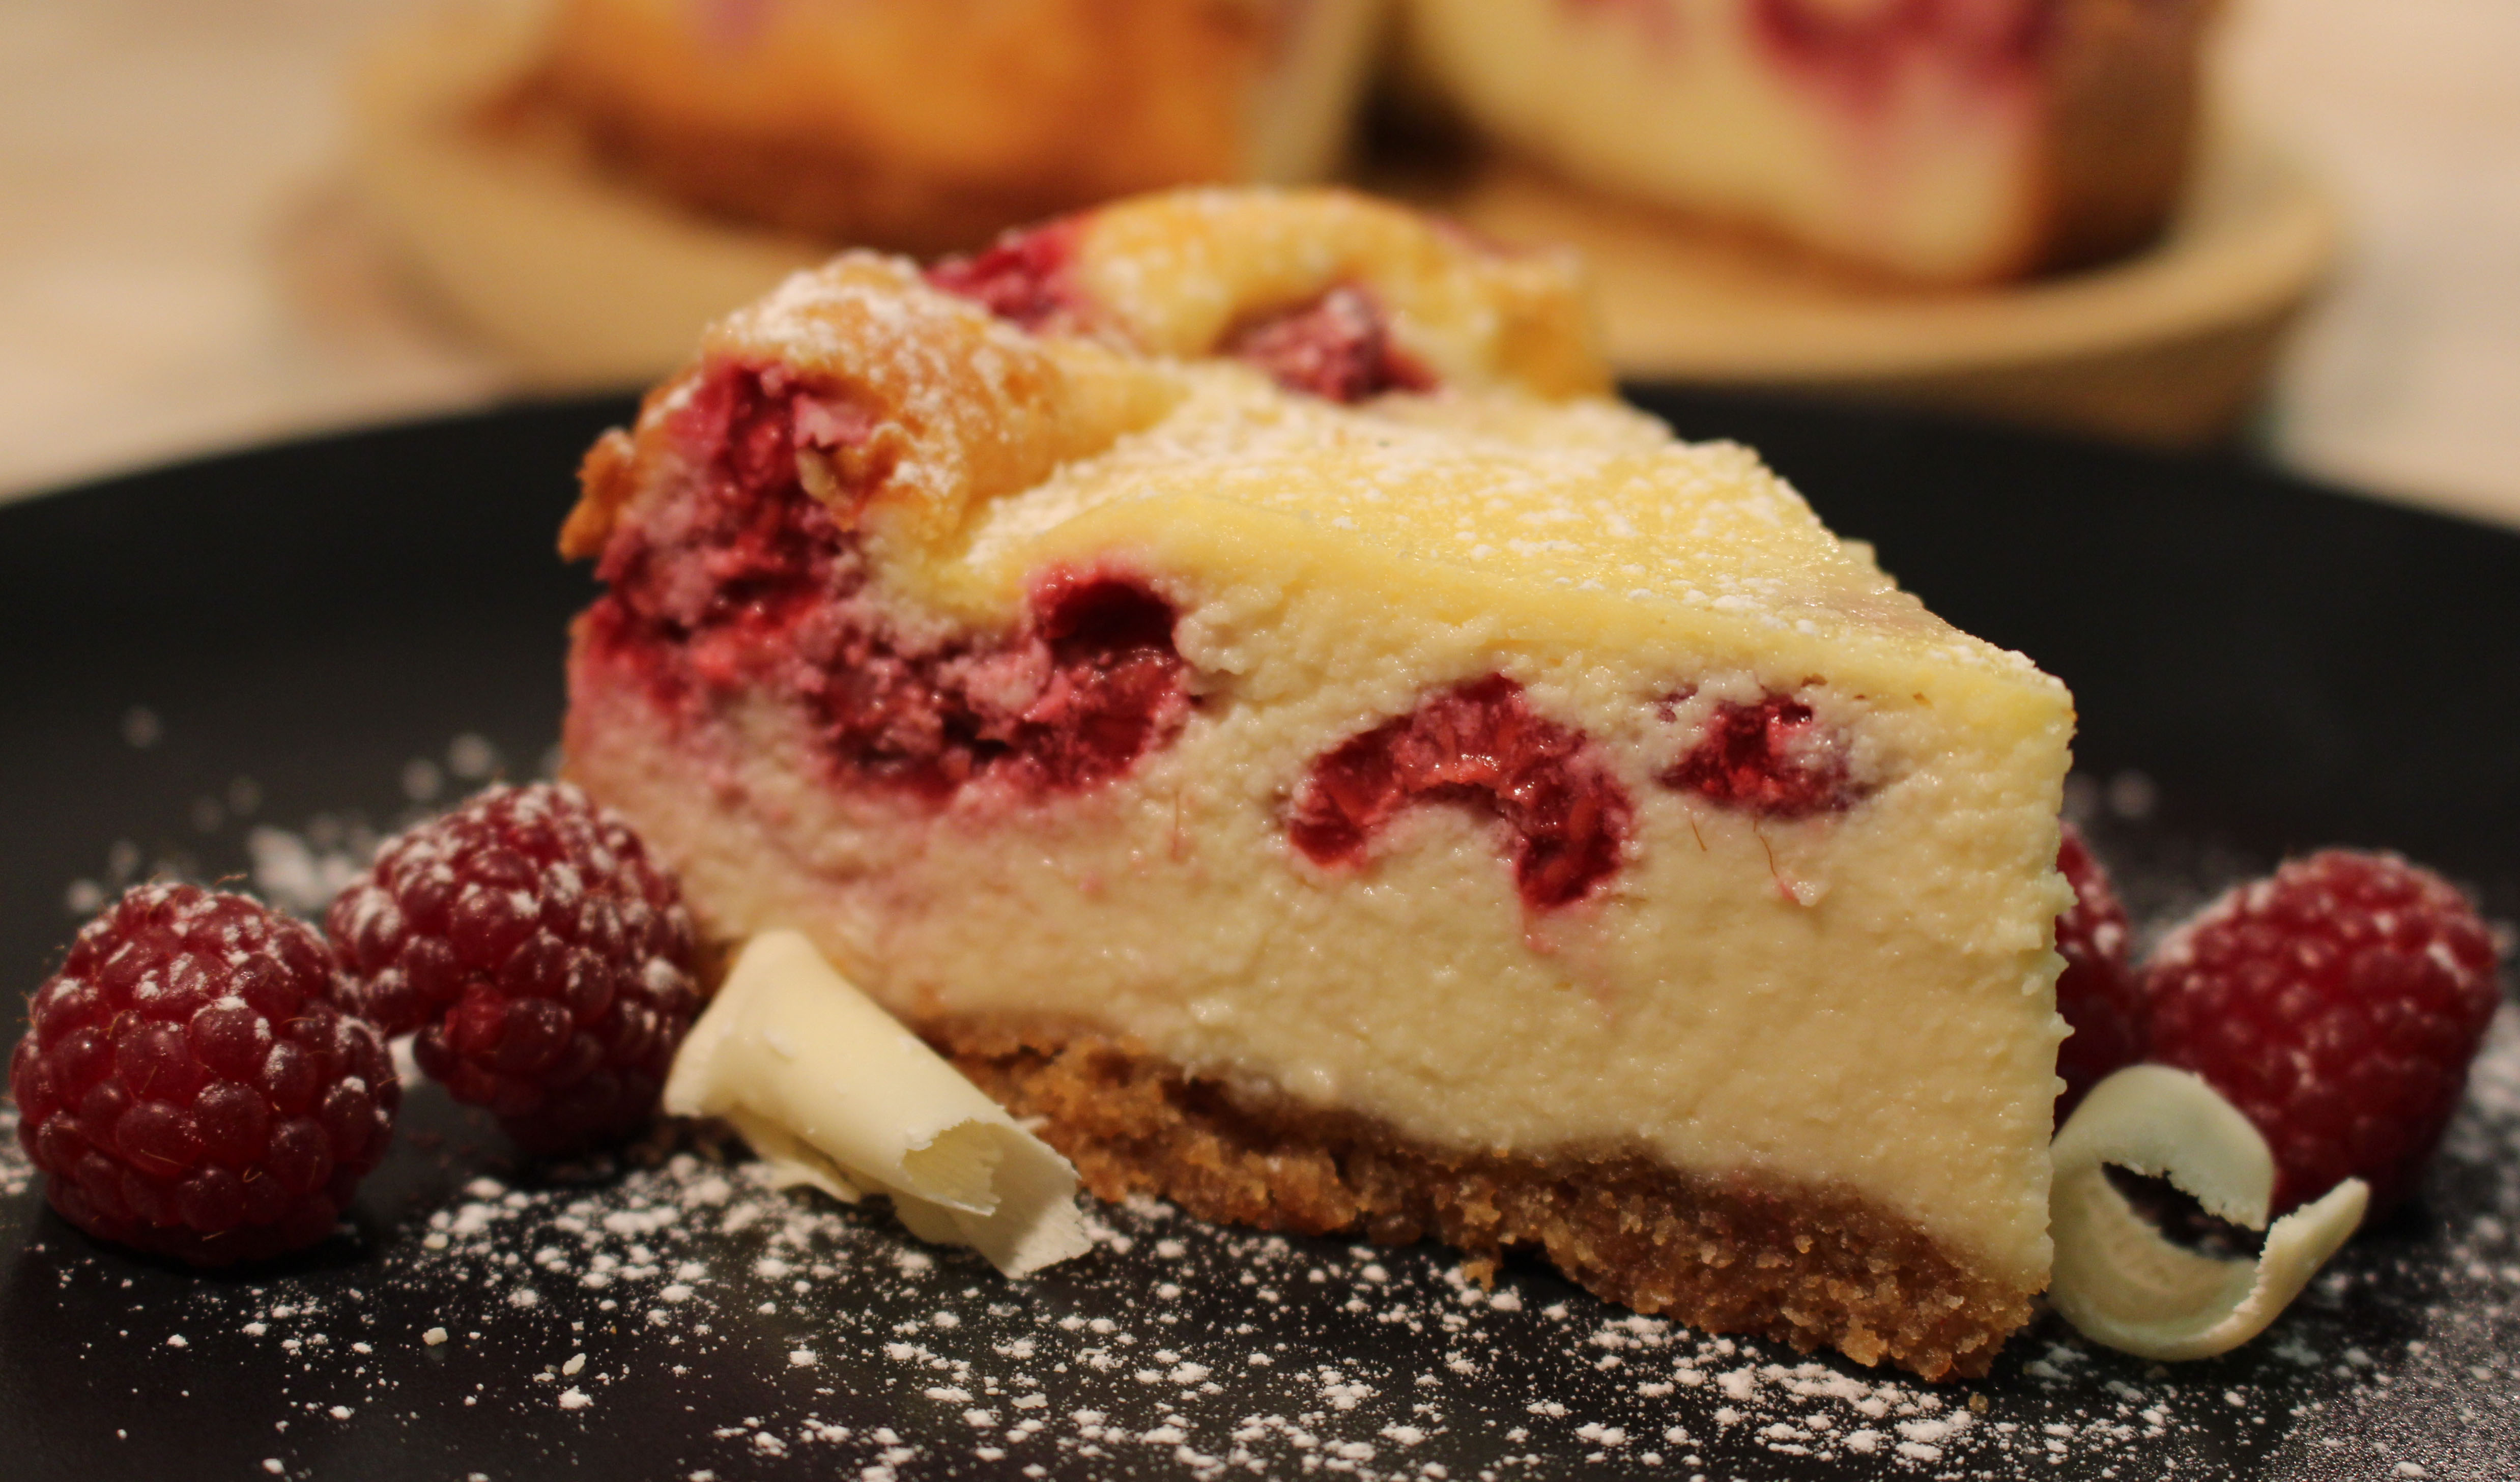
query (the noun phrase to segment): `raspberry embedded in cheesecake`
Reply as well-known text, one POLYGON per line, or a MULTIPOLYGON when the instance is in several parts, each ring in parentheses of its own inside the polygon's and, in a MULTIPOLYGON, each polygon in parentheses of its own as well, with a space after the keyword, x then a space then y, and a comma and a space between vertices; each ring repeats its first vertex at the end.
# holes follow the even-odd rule
POLYGON ((1592 186, 1762 231, 1896 279, 1961 285, 2092 263, 2139 247, 2157 234, 2178 201, 2191 150, 2202 37, 2218 7, 2213 0, 1410 0, 1412 49, 1426 73, 1481 127, 1592 186))
POLYGON ((597 561, 608 591, 574 628, 568 770, 677 867, 701 930, 718 939, 793 926, 1072 1159, 1101 1195, 1151 1190, 1212 1218, 1396 1241, 1436 1235, 1483 1259, 1528 1247, 1605 1297, 1715 1329, 1760 1332, 1934 1375, 1981 1372, 2048 1279, 2048 1143, 2057 1039, 2049 928, 2066 896, 2053 866, 2071 704, 2055 680, 1932 617, 1737 445, 1690 445, 1609 398, 1566 263, 1505 252, 1354 195, 1252 192, 1168 195, 1116 204, 938 268, 852 253, 711 329, 698 358, 593 451, 562 548, 597 561))

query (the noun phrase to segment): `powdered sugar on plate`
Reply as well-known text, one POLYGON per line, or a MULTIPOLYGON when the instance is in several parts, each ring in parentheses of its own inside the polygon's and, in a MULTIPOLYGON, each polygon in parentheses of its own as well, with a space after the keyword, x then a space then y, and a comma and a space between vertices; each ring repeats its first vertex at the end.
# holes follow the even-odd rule
MULTIPOLYGON (((631 1159, 519 1180, 488 1171, 494 1151, 445 1156, 442 1187, 311 1267, 250 1285, 148 1271, 156 1300, 118 1315, 111 1298, 133 1265, 46 1220, 18 1263, 22 1280, 49 1272, 61 1313, 97 1342, 156 1347, 166 1369, 240 1362, 273 1370, 274 1451, 379 1410, 428 1419, 406 1389, 561 1426, 620 1423, 625 1408, 654 1427, 659 1394, 705 1396, 666 1425, 675 1475, 847 1475, 870 1479, 970 1474, 976 1462, 1023 1475, 1539 1477, 1580 1468, 1687 1478, 1819 1475, 2015 1476, 2032 1463, 2093 1476, 2258 1476, 2322 1456, 2348 1475, 2492 1476, 2479 1457, 2518 1454, 2520 1228, 2520 1028, 2504 1015, 2445 1160, 2442 1183, 2490 1195, 2440 1211, 2441 1232, 2381 1231, 2362 1241, 2266 1339, 2230 1359, 2169 1370, 2092 1348, 2048 1317, 2016 1338, 1991 1380, 1936 1386, 1608 1308, 1535 1268, 1512 1267, 1485 1290, 1435 1246, 1390 1249, 1216 1229, 1150 1200, 1098 1211, 1095 1253, 1027 1281, 1006 1281, 968 1252, 920 1246, 879 1210, 765 1187, 736 1145, 699 1128, 673 1129, 631 1159)), ((10 1140, 0 1190, 30 1214, 27 1167, 10 1140)))
MULTIPOLYGON (((2422 1207, 2362 1237, 2264 1339, 2223 1360, 2169 1368, 2095 1349, 2048 1315, 2013 1339, 1988 1381, 1943 1386, 1609 1308, 1534 1265, 1512 1264, 1484 1289, 1439 1247, 1383 1248, 1215 1228, 1151 1200, 1095 1209, 1093 1253, 1023 1281, 1007 1281, 970 1252, 921 1246, 882 1210, 766 1187, 734 1142, 708 1127, 672 1127, 617 1161, 519 1169, 493 1129, 428 1088, 414 1093, 396 1152, 360 1197, 357 1227, 308 1258, 267 1271, 210 1279, 128 1259, 37 1213, 38 1189, 0 1112, 0 1246, 11 1262, 10 1325, 62 1348, 57 1361, 137 1368, 151 1396, 219 1391, 268 1416, 240 1471, 272 1461, 277 1475, 365 1475, 355 1447, 380 1436, 421 1475, 515 1475, 520 1454, 554 1470, 608 1466, 633 1446, 631 1475, 682 1478, 1231 1476, 1486 1479, 1588 1475, 1723 1479, 1827 1476, 2016 1477, 2503 1476, 2520 1437, 2520 1027, 2508 1010, 2497 1025, 2422 1207)), ((257 883, 316 891, 365 861, 371 836, 338 824, 257 844, 257 883)), ((72 1411, 74 1425, 186 1424, 180 1408, 125 1416, 95 1401, 72 1411)), ((2192 899, 2200 888, 2139 867, 2119 872, 2136 899, 2192 899)))

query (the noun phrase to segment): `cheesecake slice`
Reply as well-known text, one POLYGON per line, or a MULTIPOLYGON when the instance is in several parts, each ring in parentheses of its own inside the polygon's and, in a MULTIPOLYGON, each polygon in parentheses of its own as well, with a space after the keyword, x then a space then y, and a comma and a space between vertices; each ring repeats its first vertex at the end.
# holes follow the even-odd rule
POLYGON ((1482 1262, 1531 1249, 1610 1301, 1938 1375, 1981 1372, 2048 1279, 2047 1148, 2054 1095, 2058 807, 2073 712, 2057 681, 1935 618, 1739 445, 1688 443, 1608 396, 1569 263, 1506 252, 1356 195, 1252 191, 1158 195, 1066 219, 931 268, 861 252, 803 275, 709 331, 698 357, 591 451, 562 550, 595 560, 608 590, 573 627, 566 767, 679 868, 696 920, 721 940, 791 926, 1068 1156, 1101 1196, 1151 1190, 1216 1220, 1396 1241, 1439 1237, 1482 1262))
POLYGON ((1485 130, 1590 185, 1758 231, 1892 278, 1923 284, 1973 284, 2105 260, 2151 241, 2177 204, 2192 151, 2201 48, 2216 0, 1409 0, 1411 58, 1441 92, 1485 130))

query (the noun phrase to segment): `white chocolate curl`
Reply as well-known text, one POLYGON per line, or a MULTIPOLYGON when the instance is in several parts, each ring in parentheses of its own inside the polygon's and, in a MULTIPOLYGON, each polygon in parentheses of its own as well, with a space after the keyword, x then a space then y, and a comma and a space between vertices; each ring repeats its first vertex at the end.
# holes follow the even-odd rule
POLYGON ((975 1247, 1009 1277, 1021 1277, 1091 1247, 1076 1202, 1077 1175, 1068 1162, 1028 1131, 834 969, 801 933, 780 929, 752 937, 676 1057, 662 1100, 666 1111, 724 1118, 768 1164, 779 1186, 809 1185, 850 1203, 871 1190, 888 1193, 903 1224, 922 1239, 975 1247))
POLYGON ((2136 1212, 2104 1174, 2109 1163, 2171 1182, 2223 1221, 2266 1230, 2275 1172, 2264 1136, 2234 1106, 2190 1072, 2152 1064, 2121 1069, 2093 1089, 2054 1139, 2051 1231, 2055 1245, 2051 1300, 2084 1335, 2120 1350, 2156 1360, 2189 1360, 2223 1353, 2256 1336, 2281 1312, 2360 1225, 2369 1197, 2364 1182, 2353 1178, 2274 1223, 2256 1261, 2212 1258, 2175 1244, 2136 1212))

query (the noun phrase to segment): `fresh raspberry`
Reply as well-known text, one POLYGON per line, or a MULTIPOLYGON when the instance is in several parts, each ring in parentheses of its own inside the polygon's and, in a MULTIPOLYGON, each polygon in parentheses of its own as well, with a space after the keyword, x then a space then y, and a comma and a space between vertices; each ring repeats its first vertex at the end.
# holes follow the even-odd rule
POLYGON ((2495 945, 2466 898, 2450 883, 2393 855, 2331 850, 2285 864, 2272 877, 2229 891, 2165 943, 2150 964, 2144 985, 2151 1057, 2196 1072, 2243 1111, 2268 1139, 2277 1164, 2276 1214, 2318 1197, 2349 1175, 2367 1181, 2375 1213, 2408 1193, 2461 1097, 2467 1069, 2499 1001, 2495 945))
POLYGON ((2074 1032, 2059 1049, 2057 1070, 2067 1084, 2055 1109, 2059 1125, 2097 1081, 2143 1058, 2145 1010, 2141 979, 2129 963, 2129 920, 2103 869, 2072 824, 2063 827, 2057 866, 2075 892, 2075 903, 2055 919, 2055 945, 2066 964, 2056 983, 2057 1009, 2074 1032))
POLYGON ((632 1132, 652 1114, 671 1060, 696 1011, 694 932, 677 886, 622 820, 566 784, 489 788, 455 812, 403 833, 384 847, 369 875, 343 891, 328 912, 327 927, 368 1016, 389 1035, 418 1030, 414 1057, 459 1100, 488 1107, 519 1145, 539 1154, 576 1151, 632 1132))
POLYGON ((314 929, 244 897, 177 883, 136 886, 78 933, 61 968, 38 989, 11 1065, 11 1088, 22 1114, 18 1134, 33 1162, 47 1173, 50 1202, 67 1220, 93 1235, 204 1266, 278 1254, 318 1242, 334 1230, 358 1181, 378 1164, 388 1146, 401 1093, 381 1036, 337 1006, 336 958, 314 929))

